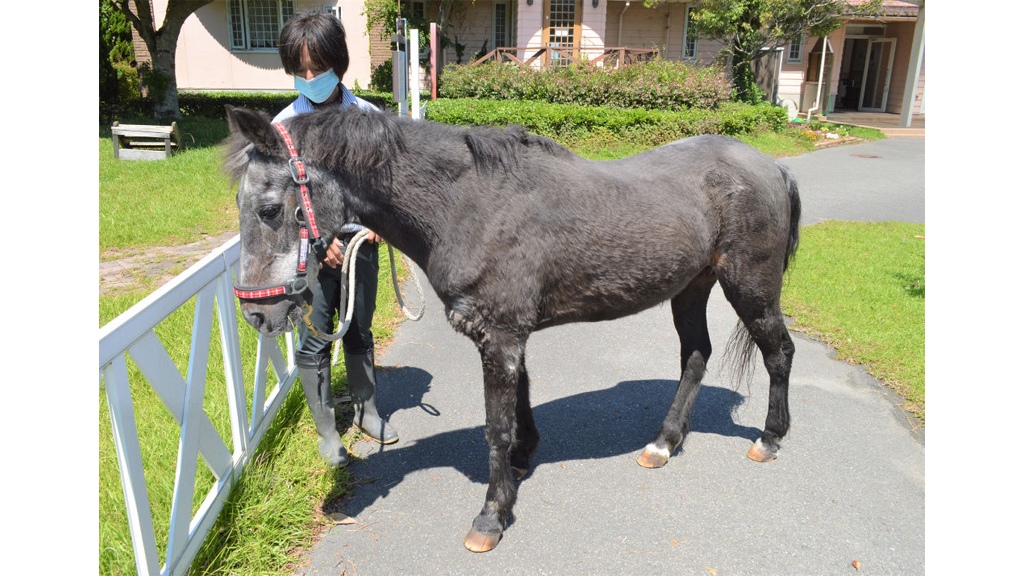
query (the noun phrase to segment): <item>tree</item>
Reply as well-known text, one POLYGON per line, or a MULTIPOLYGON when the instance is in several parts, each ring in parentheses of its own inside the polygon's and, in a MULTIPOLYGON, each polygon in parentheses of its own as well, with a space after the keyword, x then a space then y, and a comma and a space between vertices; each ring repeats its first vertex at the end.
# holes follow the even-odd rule
POLYGON ((843 14, 863 16, 877 13, 882 0, 874 0, 855 7, 848 4, 846 0, 705 0, 693 17, 699 37, 724 41, 728 45, 723 51, 730 59, 737 100, 755 103, 760 99, 751 67, 752 62, 781 46, 808 35, 824 36, 841 27, 843 14))
POLYGON ((114 5, 111 0, 99 0, 99 48, 100 96, 101 102, 115 102, 118 98, 118 80, 121 72, 114 68, 113 63, 124 65, 135 59, 132 45, 131 28, 125 17, 114 5))
POLYGON ((112 0, 114 4, 126 17, 146 45, 150 55, 151 63, 149 69, 140 74, 140 82, 146 87, 148 95, 153 101, 155 118, 181 118, 175 74, 175 56, 178 37, 184 21, 200 7, 210 4, 213 0, 176 0, 168 2, 163 25, 156 30, 150 0, 112 0))

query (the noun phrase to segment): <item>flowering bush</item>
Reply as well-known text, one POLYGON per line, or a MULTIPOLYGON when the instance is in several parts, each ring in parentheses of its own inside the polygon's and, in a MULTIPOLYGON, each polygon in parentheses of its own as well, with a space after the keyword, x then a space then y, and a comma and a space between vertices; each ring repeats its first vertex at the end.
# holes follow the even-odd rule
POLYGON ((810 141, 816 141, 824 139, 837 139, 848 136, 849 132, 846 127, 839 125, 818 121, 804 122, 791 121, 789 125, 799 130, 801 137, 810 141))
POLYGON ((713 67, 699 68, 683 63, 657 59, 620 68, 597 68, 592 71, 577 65, 540 71, 514 64, 489 62, 476 66, 450 65, 443 70, 439 79, 439 96, 443 98, 476 98, 506 100, 527 100, 588 106, 609 106, 658 110, 712 109, 730 98, 730 84, 722 69, 713 67))

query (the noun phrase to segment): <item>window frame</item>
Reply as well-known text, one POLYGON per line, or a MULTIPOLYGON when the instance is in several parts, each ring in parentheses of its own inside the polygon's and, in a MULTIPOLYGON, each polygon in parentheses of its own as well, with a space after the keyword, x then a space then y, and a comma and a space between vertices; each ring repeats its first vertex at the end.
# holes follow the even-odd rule
MULTIPOLYGON (((273 38, 273 47, 266 47, 252 48, 252 33, 249 26, 249 15, 251 8, 251 3, 257 0, 227 0, 226 4, 228 32, 228 43, 229 51, 235 53, 278 53, 277 39, 273 38), (240 44, 237 40, 236 36, 240 36, 240 44)), ((274 0, 277 10, 277 23, 278 35, 285 21, 296 13, 296 0, 274 0), (285 17, 286 7, 290 10, 290 14, 285 17)))
POLYGON ((691 61, 696 60, 699 52, 699 39, 694 30, 691 38, 691 32, 692 16, 699 8, 692 4, 687 4, 685 8, 682 44, 681 59, 685 61, 691 61), (693 45, 692 54, 687 55, 688 49, 688 43, 692 40, 693 45))
POLYGON ((803 36, 798 39, 789 41, 786 46, 786 64, 799 64, 803 62, 803 57, 805 44, 803 36), (794 58, 792 56, 794 45, 794 43, 798 43, 798 57, 794 58))
POLYGON ((334 4, 323 4, 321 9, 325 12, 331 13, 333 15, 344 25, 342 10, 341 6, 334 4))
POLYGON ((495 0, 492 2, 491 27, 491 42, 492 50, 501 47, 515 47, 513 46, 499 46, 497 39, 497 13, 499 4, 504 6, 505 14, 505 34, 507 38, 507 43, 515 44, 512 38, 511 15, 511 10, 512 4, 511 0, 495 0))

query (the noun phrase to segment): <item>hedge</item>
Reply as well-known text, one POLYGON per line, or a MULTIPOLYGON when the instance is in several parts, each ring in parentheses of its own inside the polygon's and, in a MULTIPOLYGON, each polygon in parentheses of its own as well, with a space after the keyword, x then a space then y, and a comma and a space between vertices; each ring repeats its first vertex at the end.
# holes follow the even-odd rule
MULTIPOLYGON (((297 92, 270 93, 266 92, 179 92, 179 108, 183 116, 197 116, 222 119, 226 117, 225 105, 261 110, 273 116, 289 105, 297 96, 297 92)), ((120 104, 101 103, 100 117, 102 122, 107 119, 125 116, 132 117, 152 116, 153 105, 149 99, 135 98, 120 104)), ((397 106, 393 101, 390 93, 383 93, 360 90, 353 90, 353 94, 383 109, 392 109, 397 106)))
POLYGON ((697 67, 684 63, 657 59, 620 68, 596 68, 590 71, 578 65, 541 71, 514 64, 488 62, 477 66, 451 65, 442 70, 439 80, 439 96, 443 98, 473 98, 542 101, 554 103, 596 106, 613 106, 654 110, 681 110, 693 108, 714 108, 729 99, 731 86, 724 70, 716 67, 697 67))
POLYGON ((447 124, 504 126, 514 124, 520 125, 527 131, 563 142, 585 137, 595 132, 606 132, 617 138, 638 144, 652 146, 682 138, 702 134, 736 135, 761 131, 779 131, 789 123, 786 109, 766 103, 751 105, 733 102, 722 102, 716 110, 698 109, 671 111, 579 106, 532 101, 517 102, 506 100, 440 99, 427 104, 426 119, 447 124))

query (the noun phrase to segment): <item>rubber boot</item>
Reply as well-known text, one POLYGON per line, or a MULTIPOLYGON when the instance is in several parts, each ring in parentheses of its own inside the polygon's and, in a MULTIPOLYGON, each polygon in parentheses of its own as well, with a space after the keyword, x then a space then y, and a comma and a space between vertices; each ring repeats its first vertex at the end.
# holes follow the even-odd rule
POLYGON ((398 435, 388 422, 379 416, 375 403, 376 383, 373 354, 372 350, 366 354, 356 355, 345 352, 345 359, 350 391, 354 410, 354 418, 353 423, 363 432, 374 440, 382 444, 390 444, 398 441, 398 435))
POLYGON ((320 438, 319 449, 322 456, 332 468, 342 467, 348 464, 348 453, 336 428, 334 404, 331 388, 330 359, 329 354, 318 354, 310 356, 296 356, 298 373, 316 429, 320 438))

